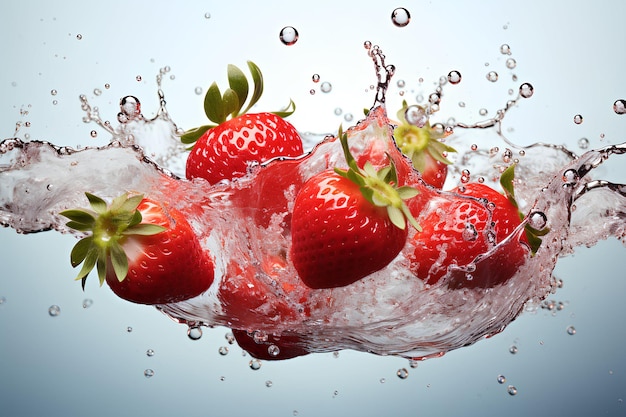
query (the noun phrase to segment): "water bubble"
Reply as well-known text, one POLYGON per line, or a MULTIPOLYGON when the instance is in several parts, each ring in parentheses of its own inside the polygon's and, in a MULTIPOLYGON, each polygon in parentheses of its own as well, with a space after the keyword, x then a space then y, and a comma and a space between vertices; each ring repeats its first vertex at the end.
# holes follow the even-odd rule
POLYGON ((485 108, 481 108, 479 111, 479 115, 484 116, 486 116, 488 114, 488 110, 485 108))
POLYGON ((310 89, 309 92, 310 95, 315 95, 316 91, 315 89, 310 89))
MULTIPOLYGON (((121 98, 120 101, 120 109, 122 114, 130 119, 137 117, 141 112, 141 104, 139 100, 134 96, 129 95, 121 98)), ((118 117, 119 120, 119 114, 118 117)))
POLYGON ((398 88, 404 88, 406 84, 404 80, 398 80, 396 84, 398 88))
POLYGON ((579 180, 579 176, 577 171, 573 169, 568 169, 563 173, 562 178, 563 182, 567 185, 573 185, 577 184, 579 180))
POLYGON ((146 369, 144 372, 144 376, 147 378, 149 378, 153 377, 155 373, 154 370, 150 369, 146 369))
POLYGON ((225 334, 225 338, 230 345, 234 344, 235 340, 235 338, 232 332, 229 332, 225 334))
POLYGON ((204 15, 205 19, 209 19, 211 18, 211 14, 208 12, 207 11, 204 15))
POLYGON ((353 115, 350 113, 346 113, 344 116, 344 120, 347 122, 351 122, 353 119, 353 115))
POLYGON ((320 87, 320 90, 324 93, 329 93, 332 89, 332 84, 328 82, 323 82, 320 87))
POLYGON ((280 353, 280 348, 276 345, 273 344, 268 347, 268 354, 273 357, 277 357, 280 353))
POLYGON ((506 381, 506 377, 503 375, 498 375, 497 378, 497 382, 500 384, 504 384, 506 381))
POLYGON ((511 54, 511 50, 509 45, 507 44, 502 44, 500 48, 500 50, 501 54, 505 55, 509 55, 511 54))
POLYGON ((578 114, 574 116, 574 120, 573 118, 575 124, 581 124, 583 121, 583 116, 579 114, 578 114))
POLYGON ((60 307, 57 305, 53 305, 49 307, 48 312, 51 317, 55 317, 59 315, 61 311, 60 307))
POLYGON ((524 98, 531 98, 534 92, 534 87, 529 83, 524 83, 520 86, 519 90, 520 96, 524 98))
POLYGON ((265 386, 269 388, 272 387, 273 383, 271 380, 267 380, 265 383, 265 386))
POLYGON ((583 150, 588 148, 590 143, 588 139, 584 137, 578 140, 578 145, 580 149, 584 149, 583 150))
POLYGON ((256 359, 252 359, 251 361, 250 359, 249 365, 250 369, 254 370, 258 370, 261 368, 261 364, 260 360, 256 359))
POLYGON ((334 114, 338 116, 342 114, 343 110, 339 107, 338 107, 334 109, 334 114))
POLYGON ((146 351, 146 355, 149 357, 150 357, 154 356, 155 352, 153 349, 149 349, 146 351))
POLYGON ((51 93, 52 96, 56 96, 58 92, 56 89, 52 89, 50 93, 51 93))
POLYGON ((312 80, 314 83, 318 83, 320 80, 320 75, 318 74, 314 74, 313 73, 312 80))
POLYGON ((100 96, 102 94, 102 90, 98 88, 95 88, 93 91, 94 95, 96 96, 100 96))
POLYGON ((405 368, 401 368, 397 370, 396 374, 400 379, 404 379, 408 378, 409 374, 408 370, 405 368))
POLYGON ((567 334, 571 335, 575 335, 576 334, 576 330, 574 326, 568 326, 566 330, 567 334))
POLYGON ((199 340, 202 336, 202 329, 198 326, 190 326, 187 331, 187 334, 190 340, 199 340))
POLYGON ((382 384, 386 383, 386 378, 382 377, 384 378, 380 378, 379 382, 382 384))
POLYGON ((222 347, 219 347, 218 352, 220 355, 225 356, 229 353, 229 351, 228 347, 224 346, 220 346, 222 347))
POLYGON ((416 126, 420 128, 424 127, 428 121, 428 116, 424 108, 420 106, 416 105, 410 105, 405 111, 404 115, 407 122, 412 125, 416 126))
POLYGON ((619 115, 626 114, 626 100, 622 99, 621 99, 614 101, 613 108, 614 112, 619 115))
POLYGON ((82 40, 83 37, 82 34, 77 34, 76 37, 77 40, 82 40))
POLYGON ((127 332, 130 333, 134 330, 133 329, 131 326, 128 326, 126 329, 127 332))
POLYGON ((0 305, 4 304, 6 301, 6 297, 2 296, 0 296, 0 305))
POLYGON ((203 91, 202 87, 199 87, 199 86, 195 88, 194 91, 196 95, 201 95, 203 91))
POLYGON ((512 385, 510 385, 507 387, 507 391, 509 395, 514 396, 518 393, 518 391, 516 387, 512 385))
POLYGON ((93 138, 97 137, 97 131, 93 130, 90 132, 90 136, 93 138))
POLYGON ((86 309, 87 308, 91 307, 93 303, 93 300, 88 298, 83 300, 82 307, 86 309))
POLYGON ((516 66, 516 60, 512 58, 508 58, 506 61, 506 67, 509 69, 514 69, 516 66))
POLYGON ((454 71, 450 71, 447 76, 447 80, 452 84, 457 84, 461 81, 462 77, 459 71, 453 70, 454 71))
POLYGON ((293 27, 291 26, 287 26, 280 30, 280 32, 279 37, 282 43, 289 46, 294 45, 297 41, 299 37, 298 31, 293 27))
POLYGON ((518 352, 518 347, 515 345, 511 345, 509 349, 509 352, 512 354, 517 354, 518 352))
POLYGON ((363 45, 364 45, 364 48, 368 50, 371 49, 372 45, 370 41, 365 41, 363 45))
POLYGON ((410 14, 408 10, 404 8, 397 8, 393 10, 391 17, 393 24, 398 27, 404 27, 408 25, 411 19, 410 14))
POLYGON ((543 212, 537 211, 530 213, 529 218, 529 225, 533 228, 537 230, 541 230, 545 228, 547 224, 547 218, 546 216, 543 212))
POLYGON ((104 85, 105 89, 110 89, 110 85, 111 84, 107 83, 104 85))
POLYGON ((499 76, 498 76, 497 72, 493 71, 489 71, 486 76, 487 80, 491 82, 495 82, 497 81, 499 76))
POLYGON ((137 75, 135 78, 137 82, 138 80, 138 82, 142 81, 142 77, 141 75, 137 75))

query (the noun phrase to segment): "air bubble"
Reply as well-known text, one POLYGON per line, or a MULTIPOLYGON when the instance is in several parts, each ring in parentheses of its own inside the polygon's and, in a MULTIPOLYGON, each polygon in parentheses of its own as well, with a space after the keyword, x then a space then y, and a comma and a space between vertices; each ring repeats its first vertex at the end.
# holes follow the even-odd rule
POLYGON ((497 81, 499 76, 498 76, 497 72, 493 71, 489 71, 486 76, 487 80, 491 82, 495 82, 497 81))
POLYGON ((199 86, 195 88, 194 91, 196 95, 201 95, 203 91, 202 87, 199 87, 199 86))
POLYGON ((56 96, 58 93, 59 92, 55 89, 52 89, 50 93, 51 93, 52 96, 56 96))
POLYGON ((273 386, 273 382, 271 380, 268 380, 265 382, 265 386, 269 388, 273 386))
POLYGON ((580 149, 584 149, 583 150, 588 148, 590 143, 588 139, 584 137, 578 140, 578 145, 580 149))
POLYGON ((575 330, 574 326, 568 326, 566 330, 567 334, 571 335, 575 335, 576 333, 576 328, 575 330))
POLYGON ((497 382, 500 384, 504 384, 506 381, 506 377, 503 375, 498 375, 497 378, 497 382))
POLYGON ((48 312, 51 317, 55 317, 59 315, 60 315, 61 310, 59 306, 57 305, 53 305, 49 307, 48 312))
POLYGON ((516 66, 516 60, 512 58, 508 58, 506 61, 506 67, 509 69, 514 69, 516 66))
POLYGON ((501 54, 505 55, 509 55, 511 54, 511 50, 509 45, 507 44, 502 44, 500 48, 500 50, 501 54))
POLYGON ((613 108, 614 112, 619 115, 626 114, 626 100, 622 99, 621 99, 614 101, 613 108))
POLYGON ((537 230, 541 230, 545 228, 547 224, 547 218, 546 216, 543 212, 537 211, 530 213, 529 218, 529 225, 533 228, 537 230))
POLYGON ((319 74, 315 74, 312 76, 312 80, 314 83, 318 83, 320 80, 320 76, 319 74))
POLYGON ((573 118, 575 124, 581 124, 583 121, 583 116, 579 114, 578 114, 574 116, 574 120, 573 118))
POLYGON ((154 370, 150 369, 146 369, 144 372, 144 376, 147 378, 149 378, 153 377, 155 373, 154 370))
POLYGON ((155 351, 153 349, 149 349, 146 351, 146 355, 149 357, 153 357, 155 355, 155 351))
POLYGON ((94 95, 96 96, 100 96, 102 94, 102 90, 98 89, 100 88, 95 88, 93 91, 94 95))
POLYGON ((518 352, 518 347, 514 345, 511 345, 509 349, 509 352, 512 354, 517 354, 518 352))
POLYGON ((255 370, 259 370, 261 367, 261 362, 257 359, 252 359, 251 361, 250 359, 249 365, 250 369, 255 370))
POLYGON ((320 90, 324 93, 329 93, 332 89, 332 84, 328 82, 323 82, 320 87, 320 90))
POLYGON ((454 85, 459 83, 461 81, 462 77, 459 71, 453 70, 454 71, 450 71, 447 76, 447 80, 452 84, 454 85))
POLYGON ((408 10, 404 8, 396 8, 392 13, 391 18, 394 25, 398 27, 404 27, 408 25, 411 19, 410 14, 408 10))
POLYGON ((351 122, 353 119, 353 115, 350 113, 346 113, 344 116, 344 120, 347 122, 351 122))
POLYGON ((510 385, 507 387, 507 391, 509 395, 513 396, 517 395, 518 391, 516 387, 512 385, 510 385))
POLYGON ((404 379, 408 378, 409 374, 409 371, 405 368, 401 368, 397 370, 396 374, 400 379, 404 379))
POLYGON ((190 326, 187 331, 187 334, 190 340, 199 340, 202 336, 202 329, 198 326, 190 326))
POLYGON ((573 169, 568 169, 563 173, 562 178, 563 182, 567 185, 573 185, 577 184, 579 180, 579 176, 577 171, 573 169))
POLYGON ((524 83, 520 86, 519 90, 520 96, 524 98, 531 98, 534 92, 534 87, 529 83, 524 83))
POLYGON ((228 347, 224 346, 220 346, 222 347, 219 347, 218 352, 220 355, 225 356, 229 353, 229 351, 228 347))
POLYGON ((405 120, 410 124, 416 126, 420 128, 424 127, 428 121, 428 116, 424 108, 420 106, 416 105, 410 105, 405 111, 405 120))
POLYGON ((209 19, 211 18, 211 14, 208 12, 207 11, 204 15, 205 19, 209 19))
POLYGON ((77 34, 76 37, 77 40, 82 40, 83 37, 82 34, 77 34))
POLYGON ((290 26, 285 26, 280 32, 279 37, 282 43, 289 46, 294 45, 298 40, 299 36, 298 32, 294 27, 290 26))
POLYGON ((82 307, 86 309, 92 306, 93 304, 93 300, 88 298, 83 300, 82 307))

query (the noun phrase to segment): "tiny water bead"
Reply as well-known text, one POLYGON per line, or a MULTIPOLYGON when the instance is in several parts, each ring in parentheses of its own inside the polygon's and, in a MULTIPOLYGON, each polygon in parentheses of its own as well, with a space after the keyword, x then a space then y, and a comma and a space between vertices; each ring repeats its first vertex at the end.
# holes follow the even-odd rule
POLYGON ((190 326, 187 331, 187 334, 190 340, 199 340, 202 336, 202 329, 198 326, 190 326))
POLYGON ((231 332, 229 332, 225 334, 225 338, 229 345, 230 343, 230 345, 234 344, 235 340, 234 334, 231 332))
POLYGON ((273 386, 273 382, 271 380, 267 380, 266 382, 265 380, 265 386, 269 388, 273 386))
POLYGON ((130 333, 134 330, 133 329, 131 326, 128 326, 126 329, 127 332, 130 333))
POLYGON ((220 355, 224 356, 228 355, 229 351, 228 347, 224 346, 220 346, 222 347, 219 347, 218 352, 220 355))
POLYGON ((575 335, 576 334, 576 330, 574 326, 568 326, 566 330, 567 334, 571 335, 575 335))
POLYGON ((461 81, 462 77, 460 72, 455 70, 448 72, 447 78, 448 82, 449 82, 454 85, 459 83, 461 81))
POLYGON ((153 357, 155 355, 155 351, 153 349, 149 349, 146 351, 146 355, 149 357, 153 357))
POLYGON ((208 12, 207 11, 204 15, 205 19, 209 19, 211 18, 211 14, 208 12))
POLYGON ((51 93, 52 96, 56 96, 58 93, 59 92, 55 89, 52 89, 50 93, 51 93))
POLYGON ((492 82, 496 82, 498 79, 498 73, 494 71, 491 71, 487 73, 486 77, 488 81, 492 82))
POLYGON ((55 317, 59 315, 61 311, 60 307, 57 305, 53 305, 49 307, 48 312, 51 317, 55 317))
POLYGON ((578 144, 579 148, 584 150, 587 149, 588 149, 590 143, 588 139, 584 137, 578 140, 578 144))
POLYGON ((497 382, 500 384, 504 384, 506 381, 506 377, 503 375, 498 375, 497 378, 497 382))
POLYGON ((519 93, 521 97, 526 98, 531 98, 534 92, 534 87, 529 83, 524 83, 520 86, 519 91, 519 93))
POLYGON ((518 347, 516 345, 512 345, 511 347, 510 345, 509 352, 512 354, 517 354, 518 352, 518 347))
POLYGON ((424 127, 428 121, 428 116, 425 109, 423 107, 416 105, 410 105, 405 111, 405 118, 408 123, 412 125, 416 126, 420 128, 424 127))
POLYGON ((616 114, 621 115, 626 114, 626 100, 622 99, 620 99, 615 101, 613 105, 613 109, 616 114))
POLYGON ((289 46, 294 45, 298 40, 299 36, 298 32, 294 27, 290 26, 287 26, 280 30, 279 37, 282 43, 289 46))
POLYGON ((502 44, 500 48, 500 50, 501 54, 505 55, 509 55, 511 54, 511 50, 509 45, 507 44, 502 44))
POLYGON ((581 124, 583 121, 583 116, 579 114, 578 114, 574 116, 574 120, 573 118, 575 124, 581 124))
POLYGON ((320 87, 320 90, 324 93, 329 93, 332 89, 332 84, 328 82, 323 82, 320 87))
POLYGON ((397 370, 396 374, 400 379, 404 379, 408 378, 409 374, 408 370, 405 368, 401 368, 397 370))
POLYGON ((3 305, 6 301, 6 297, 2 296, 0 296, 0 305, 3 305))
POLYGON ((268 354, 273 357, 277 357, 280 353, 280 349, 277 345, 273 345, 273 344, 268 347, 268 354))
POLYGON ((142 80, 142 76, 140 75, 138 75, 135 77, 136 81, 141 82, 142 80))
POLYGON ((146 369, 144 372, 144 376, 147 378, 149 378, 153 377, 155 373, 154 370, 150 369, 146 369))
POLYGON ((516 387, 512 385, 510 385, 507 387, 507 391, 509 395, 513 396, 517 395, 518 391, 516 387))
POLYGON ((320 80, 320 75, 318 74, 314 74, 313 73, 312 80, 314 83, 318 83, 320 80))
POLYGON ((93 138, 96 138, 98 134, 97 135, 97 131, 93 130, 90 132, 90 136, 93 138))
POLYGON ((84 299, 82 305, 83 308, 86 309, 92 306, 93 304, 93 300, 91 299, 84 299))
POLYGON ((252 359, 251 361, 250 359, 249 365, 250 369, 255 370, 255 371, 260 369, 261 367, 261 361, 257 359, 252 359))
POLYGON ((512 58, 508 58, 505 63, 507 68, 510 69, 514 69, 516 66, 516 60, 512 58))
POLYGON ((397 8, 392 11, 391 17, 393 24, 398 27, 403 27, 407 26, 410 22, 411 17, 409 11, 404 8, 397 8))

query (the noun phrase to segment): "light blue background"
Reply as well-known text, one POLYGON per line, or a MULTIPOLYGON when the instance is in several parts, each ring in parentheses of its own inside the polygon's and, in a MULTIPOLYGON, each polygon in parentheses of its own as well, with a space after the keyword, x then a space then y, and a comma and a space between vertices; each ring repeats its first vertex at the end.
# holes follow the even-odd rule
MULTIPOLYGON (((325 2, 180 2, 175 6, 149 2, 23 1, 1 6, 0 137, 12 137, 16 121, 31 122, 17 134, 69 146, 107 143, 102 129, 95 140, 88 134, 96 126, 83 124, 78 95, 85 93, 107 119, 114 120, 119 98, 130 93, 142 99, 145 116, 153 115, 157 107, 154 78, 162 66, 171 66, 164 87, 171 116, 184 128, 204 122, 197 86, 206 88, 213 79, 225 83, 225 66, 230 62, 242 67, 249 58, 264 70, 267 94, 260 102, 264 109, 282 108, 292 97, 299 107, 291 121, 303 131, 325 132, 334 130, 343 119, 332 114, 336 106, 357 116, 373 101, 374 72, 362 46, 365 39, 380 45, 398 70, 395 79, 406 80, 409 100, 422 90, 427 95, 439 77, 456 68, 464 75, 460 85, 447 89, 441 116, 477 122, 479 108, 498 109, 508 97, 507 90, 529 80, 535 87, 535 96, 507 115, 507 137, 520 144, 542 141, 564 143, 576 150, 579 137, 588 137, 592 148, 623 141, 626 118, 611 111, 614 100, 626 97, 623 21, 626 9, 622 2, 498 2, 408 1, 401 4, 412 12, 412 21, 405 29, 392 26, 390 16, 395 4, 369 1, 325 2), (509 43, 517 63, 518 82, 512 83, 499 47, 509 43), (289 24, 299 29, 301 39, 292 47, 279 43, 279 30, 289 24), (333 84, 333 92, 324 95, 310 79, 314 72, 333 84), (488 70, 498 70, 502 79, 492 84, 484 79, 488 70), (578 112, 585 117, 582 126, 571 121, 578 112)), ((548 298, 565 303, 563 311, 526 313, 496 337, 422 363, 404 381, 394 376, 398 368, 409 366, 406 360, 345 351, 337 356, 321 354, 278 363, 264 363, 259 371, 251 371, 236 344, 225 357, 217 354, 227 329, 206 329, 200 341, 187 339, 186 328, 171 321, 153 309, 124 302, 91 281, 83 294, 67 259, 74 239, 51 233, 22 236, 9 229, 0 231, 0 355, 0 415, 5 416, 292 416, 296 409, 299 416, 626 415, 625 284, 622 260, 625 252, 621 242, 610 240, 559 261, 555 274, 566 282, 564 288, 548 298), (47 315, 52 304, 62 307, 58 318, 47 315), (516 385, 519 394, 508 396, 506 385, 516 385), (149 367, 156 372, 149 380, 142 373, 149 367), (82 308, 85 297, 94 300, 90 308, 82 308), (572 324, 578 331, 571 337, 565 329, 572 324), (502 386, 495 380, 500 373, 508 379, 502 386), (508 352, 513 343, 520 349, 515 356, 508 352)), ((624 180, 623 160, 602 170, 604 177, 624 180)), ((401 100, 397 90, 390 92, 390 102, 401 100)))

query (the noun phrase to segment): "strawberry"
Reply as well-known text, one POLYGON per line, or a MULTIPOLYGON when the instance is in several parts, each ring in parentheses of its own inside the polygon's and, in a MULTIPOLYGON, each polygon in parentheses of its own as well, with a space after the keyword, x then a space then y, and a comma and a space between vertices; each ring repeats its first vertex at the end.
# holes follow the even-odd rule
POLYGON ((420 229, 403 200, 413 197, 417 194, 417 190, 408 186, 398 187, 395 166, 393 162, 377 171, 368 160, 361 169, 348 148, 347 137, 340 129, 339 136, 349 168, 346 172, 339 169, 322 171, 309 179, 300 190, 295 199, 291 228, 292 236, 291 259, 302 281, 311 288, 329 288, 345 286, 383 268, 394 259, 406 243, 408 232, 406 220, 420 229))
POLYGON ((426 114, 423 108, 417 105, 409 106, 403 100, 403 108, 398 111, 397 115, 401 122, 394 130, 394 137, 398 146, 404 154, 410 158, 414 166, 421 174, 424 181, 441 190, 447 177, 449 161, 445 155, 450 152, 456 152, 453 148, 439 141, 445 136, 444 130, 431 127, 430 123, 426 118, 426 114), (415 112, 422 117, 416 116, 415 112))
POLYGON ((272 113, 267 112, 252 114, 246 112, 259 100, 263 90, 263 81, 261 72, 255 64, 249 61, 248 65, 252 75, 254 87, 253 94, 246 108, 241 110, 248 97, 249 83, 241 70, 233 65, 228 65, 228 78, 230 88, 226 89, 222 95, 216 83, 212 83, 205 96, 204 105, 206 116, 216 125, 207 125, 187 131, 180 139, 185 143, 195 143, 186 163, 186 175, 188 179, 203 178, 212 184, 246 175, 251 166, 281 156, 299 156, 303 154, 302 141, 296 129, 283 119, 295 111, 293 100, 285 111, 272 113))
POLYGON ((215 278, 213 261, 203 249, 185 217, 179 210, 140 195, 129 196, 124 194, 114 199, 110 205, 97 196, 86 193, 92 210, 73 209, 59 213, 70 220, 66 226, 89 235, 76 244, 71 253, 71 266, 83 265, 76 279, 82 280, 83 288, 87 277, 91 270, 96 266, 101 286, 105 280, 113 292, 123 299, 139 304, 162 304, 182 301, 196 296, 209 288, 215 278))
POLYGON ((267 360, 284 360, 306 355, 309 353, 306 348, 299 335, 289 333, 278 336, 270 334, 255 338, 253 334, 243 330, 232 329, 232 332, 239 346, 253 357, 258 359, 267 360))
POLYGON ((514 199, 512 188, 513 166, 503 174, 501 182, 505 188, 506 195, 501 194, 492 188, 480 183, 469 183, 451 191, 457 195, 450 198, 441 196, 430 201, 430 209, 420 221, 422 232, 415 235, 413 242, 415 250, 410 258, 411 270, 428 284, 435 284, 448 273, 448 286, 453 289, 464 288, 489 288, 503 283, 510 279, 527 258, 530 249, 533 254, 542 242, 536 237, 548 231, 540 232, 526 227, 526 232, 510 240, 502 247, 494 248, 512 234, 521 223, 521 217, 514 199), (481 258, 487 251, 491 251, 488 257, 481 258))

